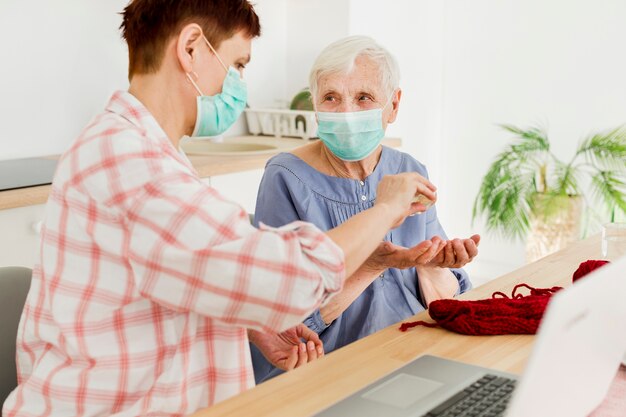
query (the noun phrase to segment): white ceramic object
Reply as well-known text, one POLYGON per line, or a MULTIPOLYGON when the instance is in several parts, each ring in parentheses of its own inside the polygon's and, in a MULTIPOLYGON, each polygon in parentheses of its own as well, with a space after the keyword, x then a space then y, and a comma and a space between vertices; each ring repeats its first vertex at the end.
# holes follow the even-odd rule
POLYGON ((604 260, 614 261, 621 257, 626 255, 626 223, 617 223, 608 223, 603 225, 602 230, 602 254, 604 260))
POLYGON ((266 135, 278 137, 297 137, 305 140, 316 137, 317 133, 317 123, 314 111, 296 110, 268 109, 250 109, 244 109, 250 133, 254 135, 266 135))

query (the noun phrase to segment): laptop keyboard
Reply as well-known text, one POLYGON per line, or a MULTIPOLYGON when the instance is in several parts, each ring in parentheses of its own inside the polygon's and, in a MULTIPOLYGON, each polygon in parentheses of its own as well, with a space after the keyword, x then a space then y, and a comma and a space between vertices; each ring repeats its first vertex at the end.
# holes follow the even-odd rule
POLYGON ((454 416, 473 417, 490 417, 503 416, 515 386, 516 380, 489 374, 487 374, 470 385, 427 413, 424 417, 450 417, 454 416))

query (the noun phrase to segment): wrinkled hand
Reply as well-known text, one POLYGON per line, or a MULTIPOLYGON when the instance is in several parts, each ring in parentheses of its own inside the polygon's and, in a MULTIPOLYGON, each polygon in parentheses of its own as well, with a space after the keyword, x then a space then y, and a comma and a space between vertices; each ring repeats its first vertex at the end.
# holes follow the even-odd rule
POLYGON ((268 361, 273 365, 282 370, 290 370, 298 367, 315 360, 324 355, 323 344, 318 335, 304 324, 301 323, 296 326, 279 333, 265 333, 253 330, 248 330, 250 341, 254 343, 268 361))
POLYGON ((429 240, 423 241, 411 248, 396 245, 388 241, 382 242, 361 267, 366 270, 378 272, 390 268, 404 269, 421 265, 426 265, 434 259, 446 245, 447 242, 436 236, 429 240))
POLYGON ((426 266, 447 268, 458 268, 462 267, 473 260, 478 253, 478 247, 480 240, 480 236, 476 234, 467 239, 456 239, 445 241, 445 247, 426 266))
POLYGON ((406 216, 426 211, 427 207, 423 204, 414 200, 419 193, 434 203, 437 199, 436 192, 436 188, 429 180, 417 173, 413 172, 405 172, 398 174, 384 176, 377 186, 377 195, 375 205, 383 204, 390 207, 394 219, 393 228, 399 226, 405 220, 406 216))

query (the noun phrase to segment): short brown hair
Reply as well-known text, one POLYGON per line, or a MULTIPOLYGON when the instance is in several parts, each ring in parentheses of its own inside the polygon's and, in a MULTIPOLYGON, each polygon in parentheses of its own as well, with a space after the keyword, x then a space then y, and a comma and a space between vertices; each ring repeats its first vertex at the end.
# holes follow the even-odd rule
POLYGON ((253 5, 246 0, 132 0, 125 8, 122 13, 123 19, 121 26, 122 36, 128 44, 129 60, 129 79, 135 74, 156 72, 160 67, 163 59, 165 48, 170 39, 174 36, 186 25, 190 23, 198 23, 209 41, 217 49, 222 42, 242 30, 251 37, 260 36, 261 29, 258 16, 254 10, 253 5))

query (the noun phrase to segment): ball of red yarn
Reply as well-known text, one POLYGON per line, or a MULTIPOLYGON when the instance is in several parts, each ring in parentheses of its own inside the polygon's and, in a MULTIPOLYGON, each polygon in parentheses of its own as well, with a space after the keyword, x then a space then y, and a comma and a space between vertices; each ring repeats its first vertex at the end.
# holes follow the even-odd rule
POLYGON ((581 263, 577 269, 574 273, 572 278, 574 282, 583 277, 594 270, 610 262, 609 261, 601 260, 588 260, 581 263))
POLYGON ((535 334, 542 316, 551 297, 543 295, 533 295, 520 298, 496 298, 474 301, 462 301, 451 299, 446 299, 434 301, 429 305, 429 314, 441 327, 454 332, 467 335, 492 335, 515 334, 535 334))

